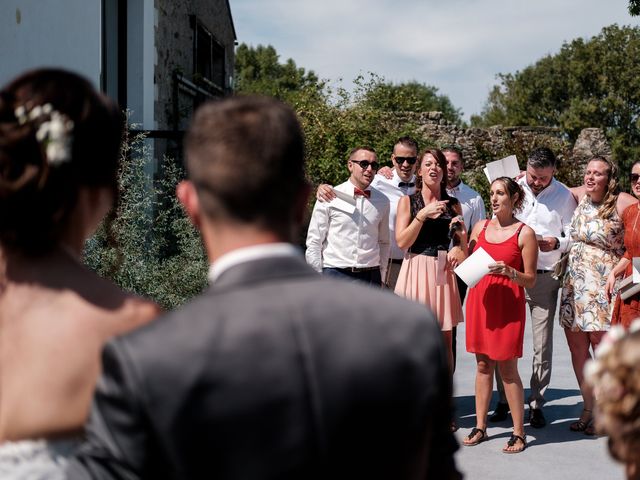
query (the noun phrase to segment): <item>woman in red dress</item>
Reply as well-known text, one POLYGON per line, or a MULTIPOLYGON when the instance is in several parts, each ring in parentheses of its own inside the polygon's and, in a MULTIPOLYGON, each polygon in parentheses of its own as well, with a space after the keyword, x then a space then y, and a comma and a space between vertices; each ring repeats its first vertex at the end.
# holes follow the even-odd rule
POLYGON ((491 205, 494 218, 479 222, 473 228, 470 239, 470 251, 480 246, 497 262, 490 266, 490 272, 475 286, 469 290, 466 307, 466 350, 475 354, 477 365, 475 388, 475 397, 477 424, 463 441, 465 446, 473 446, 487 439, 486 429, 487 417, 492 390, 494 370, 497 364, 501 376, 514 424, 513 434, 503 449, 504 453, 519 453, 527 447, 524 429, 524 393, 516 362, 522 355, 525 318, 525 303, 524 288, 530 288, 535 284, 538 247, 534 231, 516 219, 514 215, 522 206, 524 199, 524 192, 516 182, 506 176, 492 181, 490 192, 491 205))
MULTIPOLYGON (((622 218, 624 229, 624 244, 626 251, 620 261, 612 270, 607 280, 606 289, 608 297, 612 298, 617 277, 621 275, 625 278, 632 275, 632 257, 640 257, 640 203, 634 203, 623 211, 622 218)), ((615 302, 611 325, 621 324, 627 330, 632 321, 640 316, 640 292, 624 300, 619 295, 615 302)), ((630 176, 631 192, 640 200, 640 161, 636 161, 632 167, 630 176)))

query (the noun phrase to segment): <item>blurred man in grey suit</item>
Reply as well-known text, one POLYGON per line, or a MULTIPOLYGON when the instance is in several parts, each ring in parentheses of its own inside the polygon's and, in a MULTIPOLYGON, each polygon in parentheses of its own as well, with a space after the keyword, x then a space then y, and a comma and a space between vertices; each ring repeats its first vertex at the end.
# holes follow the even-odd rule
POLYGON ((203 105, 198 111, 186 139, 188 180, 179 185, 177 195, 200 232, 211 264, 209 289, 194 301, 138 331, 110 342, 103 354, 104 372, 98 384, 87 432, 87 440, 68 469, 69 478, 125 479, 446 479, 459 478, 453 458, 457 445, 449 429, 451 417, 451 386, 440 332, 431 314, 421 306, 407 302, 389 293, 322 277, 307 266, 300 251, 290 243, 305 215, 309 188, 305 179, 302 131, 292 110, 271 98, 241 97, 203 105))

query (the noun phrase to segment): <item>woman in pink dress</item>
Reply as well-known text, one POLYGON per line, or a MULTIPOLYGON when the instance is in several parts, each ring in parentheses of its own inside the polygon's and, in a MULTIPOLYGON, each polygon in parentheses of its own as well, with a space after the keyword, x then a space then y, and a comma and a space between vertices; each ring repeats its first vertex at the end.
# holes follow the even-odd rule
POLYGON ((493 385, 493 377, 496 365, 499 369, 514 424, 513 434, 503 449, 504 453, 518 453, 526 449, 526 438, 524 430, 524 394, 522 382, 518 372, 517 363, 522 354, 525 318, 525 303, 524 288, 530 288, 535 284, 538 247, 534 231, 516 219, 514 215, 522 206, 524 199, 524 191, 516 182, 505 176, 492 181, 490 192, 491 205, 494 217, 490 220, 478 222, 474 227, 470 237, 470 250, 481 247, 497 262, 490 266, 490 271, 479 283, 469 290, 466 306, 466 341, 467 351, 475 353, 477 365, 475 389, 475 398, 477 423, 462 443, 467 446, 477 445, 488 438, 486 431, 487 416, 493 385))
POLYGON ((395 293, 406 298, 425 304, 433 311, 440 325, 448 351, 450 365, 453 365, 452 348, 452 327, 463 321, 463 313, 453 268, 466 257, 467 242, 460 203, 446 193, 447 169, 446 158, 439 149, 427 149, 420 157, 420 164, 417 180, 421 186, 415 194, 402 197, 398 204, 396 223, 396 239, 399 247, 406 251, 396 284, 395 293), (457 246, 449 250, 452 235, 457 246))

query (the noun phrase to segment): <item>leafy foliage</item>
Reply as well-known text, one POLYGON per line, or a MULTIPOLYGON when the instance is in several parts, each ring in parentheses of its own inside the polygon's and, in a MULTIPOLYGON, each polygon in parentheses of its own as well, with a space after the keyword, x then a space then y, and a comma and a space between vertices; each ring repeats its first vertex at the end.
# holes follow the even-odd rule
POLYGON ((633 157, 638 157, 640 140, 640 27, 619 26, 615 25, 606 27, 597 35, 588 40, 578 39, 564 44, 557 54, 544 57, 534 64, 519 72, 498 75, 500 82, 490 93, 482 115, 472 117, 472 124, 477 125, 505 124, 512 125, 536 125, 558 127, 574 142, 582 128, 598 127, 604 130, 611 142, 614 154, 624 172, 633 157))
POLYGON ((451 123, 462 124, 461 110, 454 107, 449 98, 445 95, 438 94, 438 88, 415 81, 395 84, 377 78, 370 86, 370 89, 363 94, 362 102, 373 109, 390 112, 395 111, 420 112, 437 111, 443 112, 443 117, 451 123))
POLYGON ((628 10, 631 16, 636 16, 640 15, 640 0, 629 0, 628 10))
POLYGON ((397 138, 405 134, 420 137, 417 125, 409 121, 398 122, 396 112, 442 111, 445 117, 453 122, 461 123, 461 113, 445 95, 439 95, 436 87, 413 82, 395 85, 374 74, 356 77, 352 91, 340 86, 332 87, 317 78, 314 72, 297 67, 291 58, 284 63, 279 63, 279 56, 272 46, 250 47, 242 43, 236 50, 236 92, 240 94, 254 93, 273 96, 290 104, 299 116, 306 137, 307 168, 309 177, 314 184, 324 183, 339 184, 347 177, 346 156, 354 146, 367 145, 377 149, 379 161, 384 162, 389 155, 397 138))
POLYGON ((289 59, 284 63, 279 63, 279 56, 273 47, 259 45, 254 48, 242 43, 237 47, 235 55, 235 66, 236 92, 246 94, 261 94, 275 97, 287 102, 294 102, 302 95, 322 97, 321 92, 324 86, 313 71, 307 71, 303 68, 299 68, 293 60, 289 59))
POLYGON ((119 178, 120 198, 114 213, 85 245, 85 263, 99 274, 110 279, 124 289, 155 300, 165 309, 175 308, 202 291, 206 284, 207 263, 200 237, 185 215, 174 194, 176 185, 184 176, 183 169, 165 157, 163 177, 154 184, 148 173, 151 159, 144 135, 138 135, 126 142, 122 152, 123 160, 119 178))

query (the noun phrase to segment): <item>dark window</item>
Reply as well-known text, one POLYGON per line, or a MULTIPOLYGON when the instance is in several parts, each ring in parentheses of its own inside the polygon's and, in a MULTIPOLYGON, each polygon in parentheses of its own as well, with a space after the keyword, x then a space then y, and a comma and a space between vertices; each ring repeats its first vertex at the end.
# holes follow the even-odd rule
POLYGON ((194 18, 193 22, 195 30, 194 40, 194 80, 204 85, 209 89, 221 93, 225 90, 225 49, 202 24, 201 22, 194 18))

